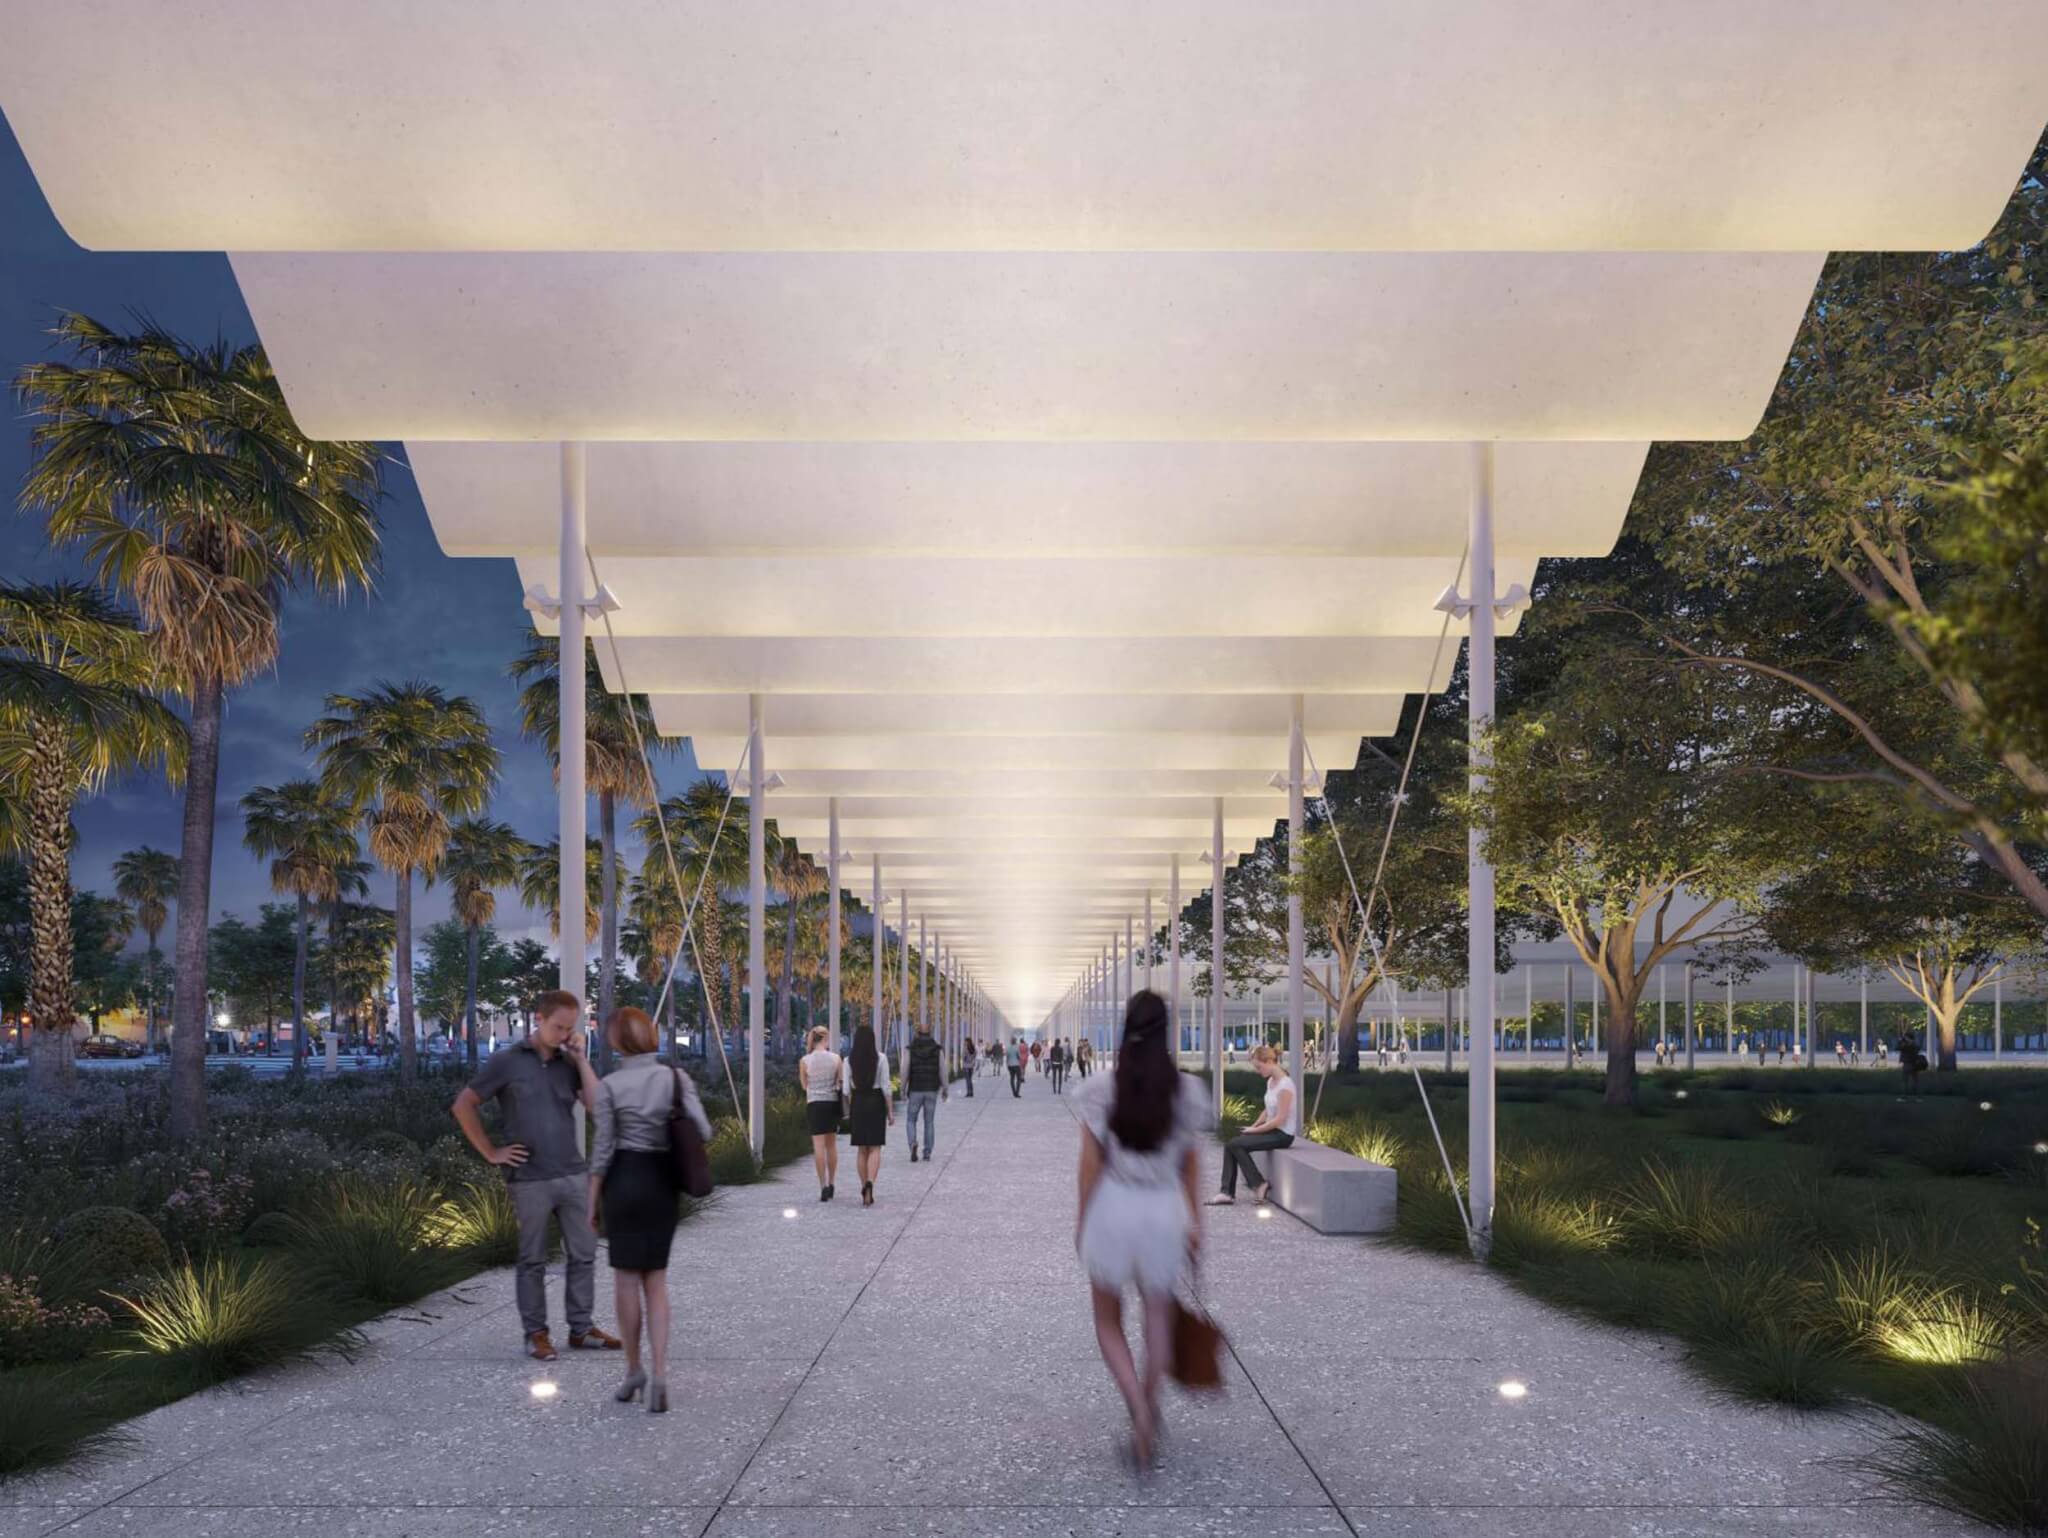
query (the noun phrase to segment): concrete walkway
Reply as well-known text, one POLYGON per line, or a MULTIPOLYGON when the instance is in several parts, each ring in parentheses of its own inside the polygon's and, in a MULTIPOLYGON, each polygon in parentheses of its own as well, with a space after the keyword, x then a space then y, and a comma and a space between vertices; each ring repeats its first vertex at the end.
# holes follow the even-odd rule
POLYGON ((1861 1446, 1863 1433, 1843 1417, 1793 1415, 1715 1400, 1658 1340, 1588 1327, 1524 1299, 1469 1265, 1316 1234, 1245 1206, 1211 1214, 1207 1292, 1235 1347, 1225 1396, 1199 1401, 1169 1393, 1165 1468, 1142 1485, 1118 1466, 1121 1407, 1097 1355, 1071 1241, 1075 1128, 1064 1103, 1036 1076, 1018 1101, 994 1080, 942 1107, 936 1162, 907 1164, 897 1128, 874 1210, 861 1210, 849 1161, 839 1202, 820 1207, 807 1163, 766 1184, 733 1191, 679 1235, 672 1284, 682 1351, 671 1370, 674 1412, 662 1419, 610 1400, 620 1358, 579 1355, 545 1371, 519 1355, 509 1273, 495 1273, 372 1327, 373 1348, 356 1362, 303 1367, 173 1405, 136 1422, 137 1448, 101 1468, 0 1490, 0 1538, 61 1531, 79 1538, 251 1538, 542 1533, 577 1538, 650 1534, 745 1538, 978 1535, 988 1538, 1221 1538, 1255 1534, 1587 1538, 1754 1534, 1878 1538, 1951 1530, 1920 1513, 1856 1503, 1857 1485, 1824 1460, 1861 1446), (1527 1398, 1504 1401, 1496 1387, 1510 1377, 1528 1383, 1527 1398))

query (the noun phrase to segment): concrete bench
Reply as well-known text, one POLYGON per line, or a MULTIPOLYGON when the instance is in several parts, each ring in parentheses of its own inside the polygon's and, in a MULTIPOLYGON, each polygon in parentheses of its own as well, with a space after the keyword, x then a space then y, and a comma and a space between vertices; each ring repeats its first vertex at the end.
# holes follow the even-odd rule
POLYGON ((1269 1200, 1323 1234, 1386 1233, 1395 1228, 1397 1197, 1396 1171, 1343 1151, 1298 1138, 1289 1149, 1255 1152, 1253 1158, 1270 1185, 1269 1200))

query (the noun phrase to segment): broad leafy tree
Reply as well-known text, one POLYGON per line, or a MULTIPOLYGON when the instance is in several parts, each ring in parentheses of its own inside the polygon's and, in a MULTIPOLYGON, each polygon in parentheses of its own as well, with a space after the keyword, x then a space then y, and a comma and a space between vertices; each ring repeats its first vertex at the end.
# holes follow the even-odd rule
POLYGON ((363 695, 329 695, 326 715, 307 730, 306 746, 317 750, 323 784, 365 821, 371 855, 396 877, 396 981, 401 1079, 410 1083, 418 1068, 412 968, 412 892, 414 874, 432 875, 444 857, 454 817, 480 812, 496 782, 500 758, 483 715, 467 697, 448 695, 432 684, 417 682, 379 684, 363 695))

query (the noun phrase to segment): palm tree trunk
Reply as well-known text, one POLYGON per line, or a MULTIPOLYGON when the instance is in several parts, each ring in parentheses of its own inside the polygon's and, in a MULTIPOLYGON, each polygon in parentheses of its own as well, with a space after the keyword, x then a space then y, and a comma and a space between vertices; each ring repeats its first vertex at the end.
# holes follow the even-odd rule
POLYGON ((400 1082, 407 1084, 416 1082, 417 1058, 412 960, 412 871, 407 867, 398 869, 394 910, 394 921, 396 948, 395 971, 398 1017, 398 1035, 400 1082))
POLYGON ((340 1040, 342 996, 340 974, 341 943, 343 923, 341 899, 338 894, 330 905, 329 916, 330 971, 329 982, 329 1031, 336 1035, 337 1054, 344 1043, 340 1040))
POLYGON ((600 791, 598 798, 600 830, 601 879, 600 884, 600 964, 598 1010, 598 1074, 610 1072, 612 1051, 607 1028, 614 1008, 618 934, 617 887, 614 850, 616 843, 616 799, 611 791, 600 791))
POLYGON ((479 961, 479 927, 469 923, 467 930, 466 1033, 466 1060, 473 1074, 478 1064, 478 1032, 477 1009, 479 961))
POLYGON ((778 1060, 785 1058, 794 1043, 794 1005, 795 959, 798 923, 797 899, 793 893, 787 898, 783 962, 780 983, 780 1014, 776 1053, 778 1060))
POLYGON ((205 1132, 208 1118, 205 1079, 209 1003, 207 991, 207 939, 223 687, 217 675, 195 679, 191 700, 174 953, 175 972, 170 1063, 169 1130, 174 1138, 190 1141, 205 1132))
POLYGON ((301 891, 298 895, 298 917, 293 988, 293 1022, 294 1026, 293 1073, 304 1073, 306 1058, 305 989, 311 902, 307 894, 301 891))
POLYGON ((29 807, 31 955, 30 1014, 34 1029, 29 1076, 34 1088, 55 1090, 72 1079, 74 1005, 72 989, 74 965, 68 854, 71 839, 69 773, 65 765, 62 739, 57 732, 41 731, 33 744, 29 807))

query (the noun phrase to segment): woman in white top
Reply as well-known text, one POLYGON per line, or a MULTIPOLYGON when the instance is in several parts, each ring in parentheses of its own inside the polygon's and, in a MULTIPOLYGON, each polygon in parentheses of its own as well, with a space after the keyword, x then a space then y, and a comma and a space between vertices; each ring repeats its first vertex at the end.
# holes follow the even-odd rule
POLYGON ((1122 1050, 1112 1074, 1094 1079, 1075 1098, 1082 1125, 1076 1248, 1090 1281, 1098 1347, 1128 1408, 1132 1424, 1131 1457, 1141 1469, 1151 1462, 1159 1421, 1159 1391, 1172 1351, 1172 1295, 1182 1270, 1199 1248, 1197 1145, 1208 1122, 1207 1097, 1201 1082, 1178 1071, 1169 1052, 1167 1012, 1162 998, 1147 989, 1133 996, 1126 1010, 1122 1050), (1147 1358, 1142 1382, 1122 1326, 1122 1294, 1131 1285, 1139 1290, 1147 1358))
POLYGON ((798 1077, 805 1094, 807 1124, 812 1141, 821 1202, 833 1200, 838 1160, 837 1140, 840 1121, 844 1074, 843 1059, 828 1048, 829 1031, 820 1025, 807 1034, 808 1053, 798 1063, 798 1077))
POLYGON ((1263 1115, 1226 1144, 1221 1191, 1209 1199, 1209 1206, 1233 1204, 1240 1169, 1256 1202, 1265 1202, 1269 1188, 1252 1157, 1253 1152, 1281 1149, 1290 1146, 1299 1130, 1299 1098, 1292 1080, 1286 1073, 1278 1048, 1263 1043, 1250 1054, 1253 1068, 1267 1080, 1263 1115))

